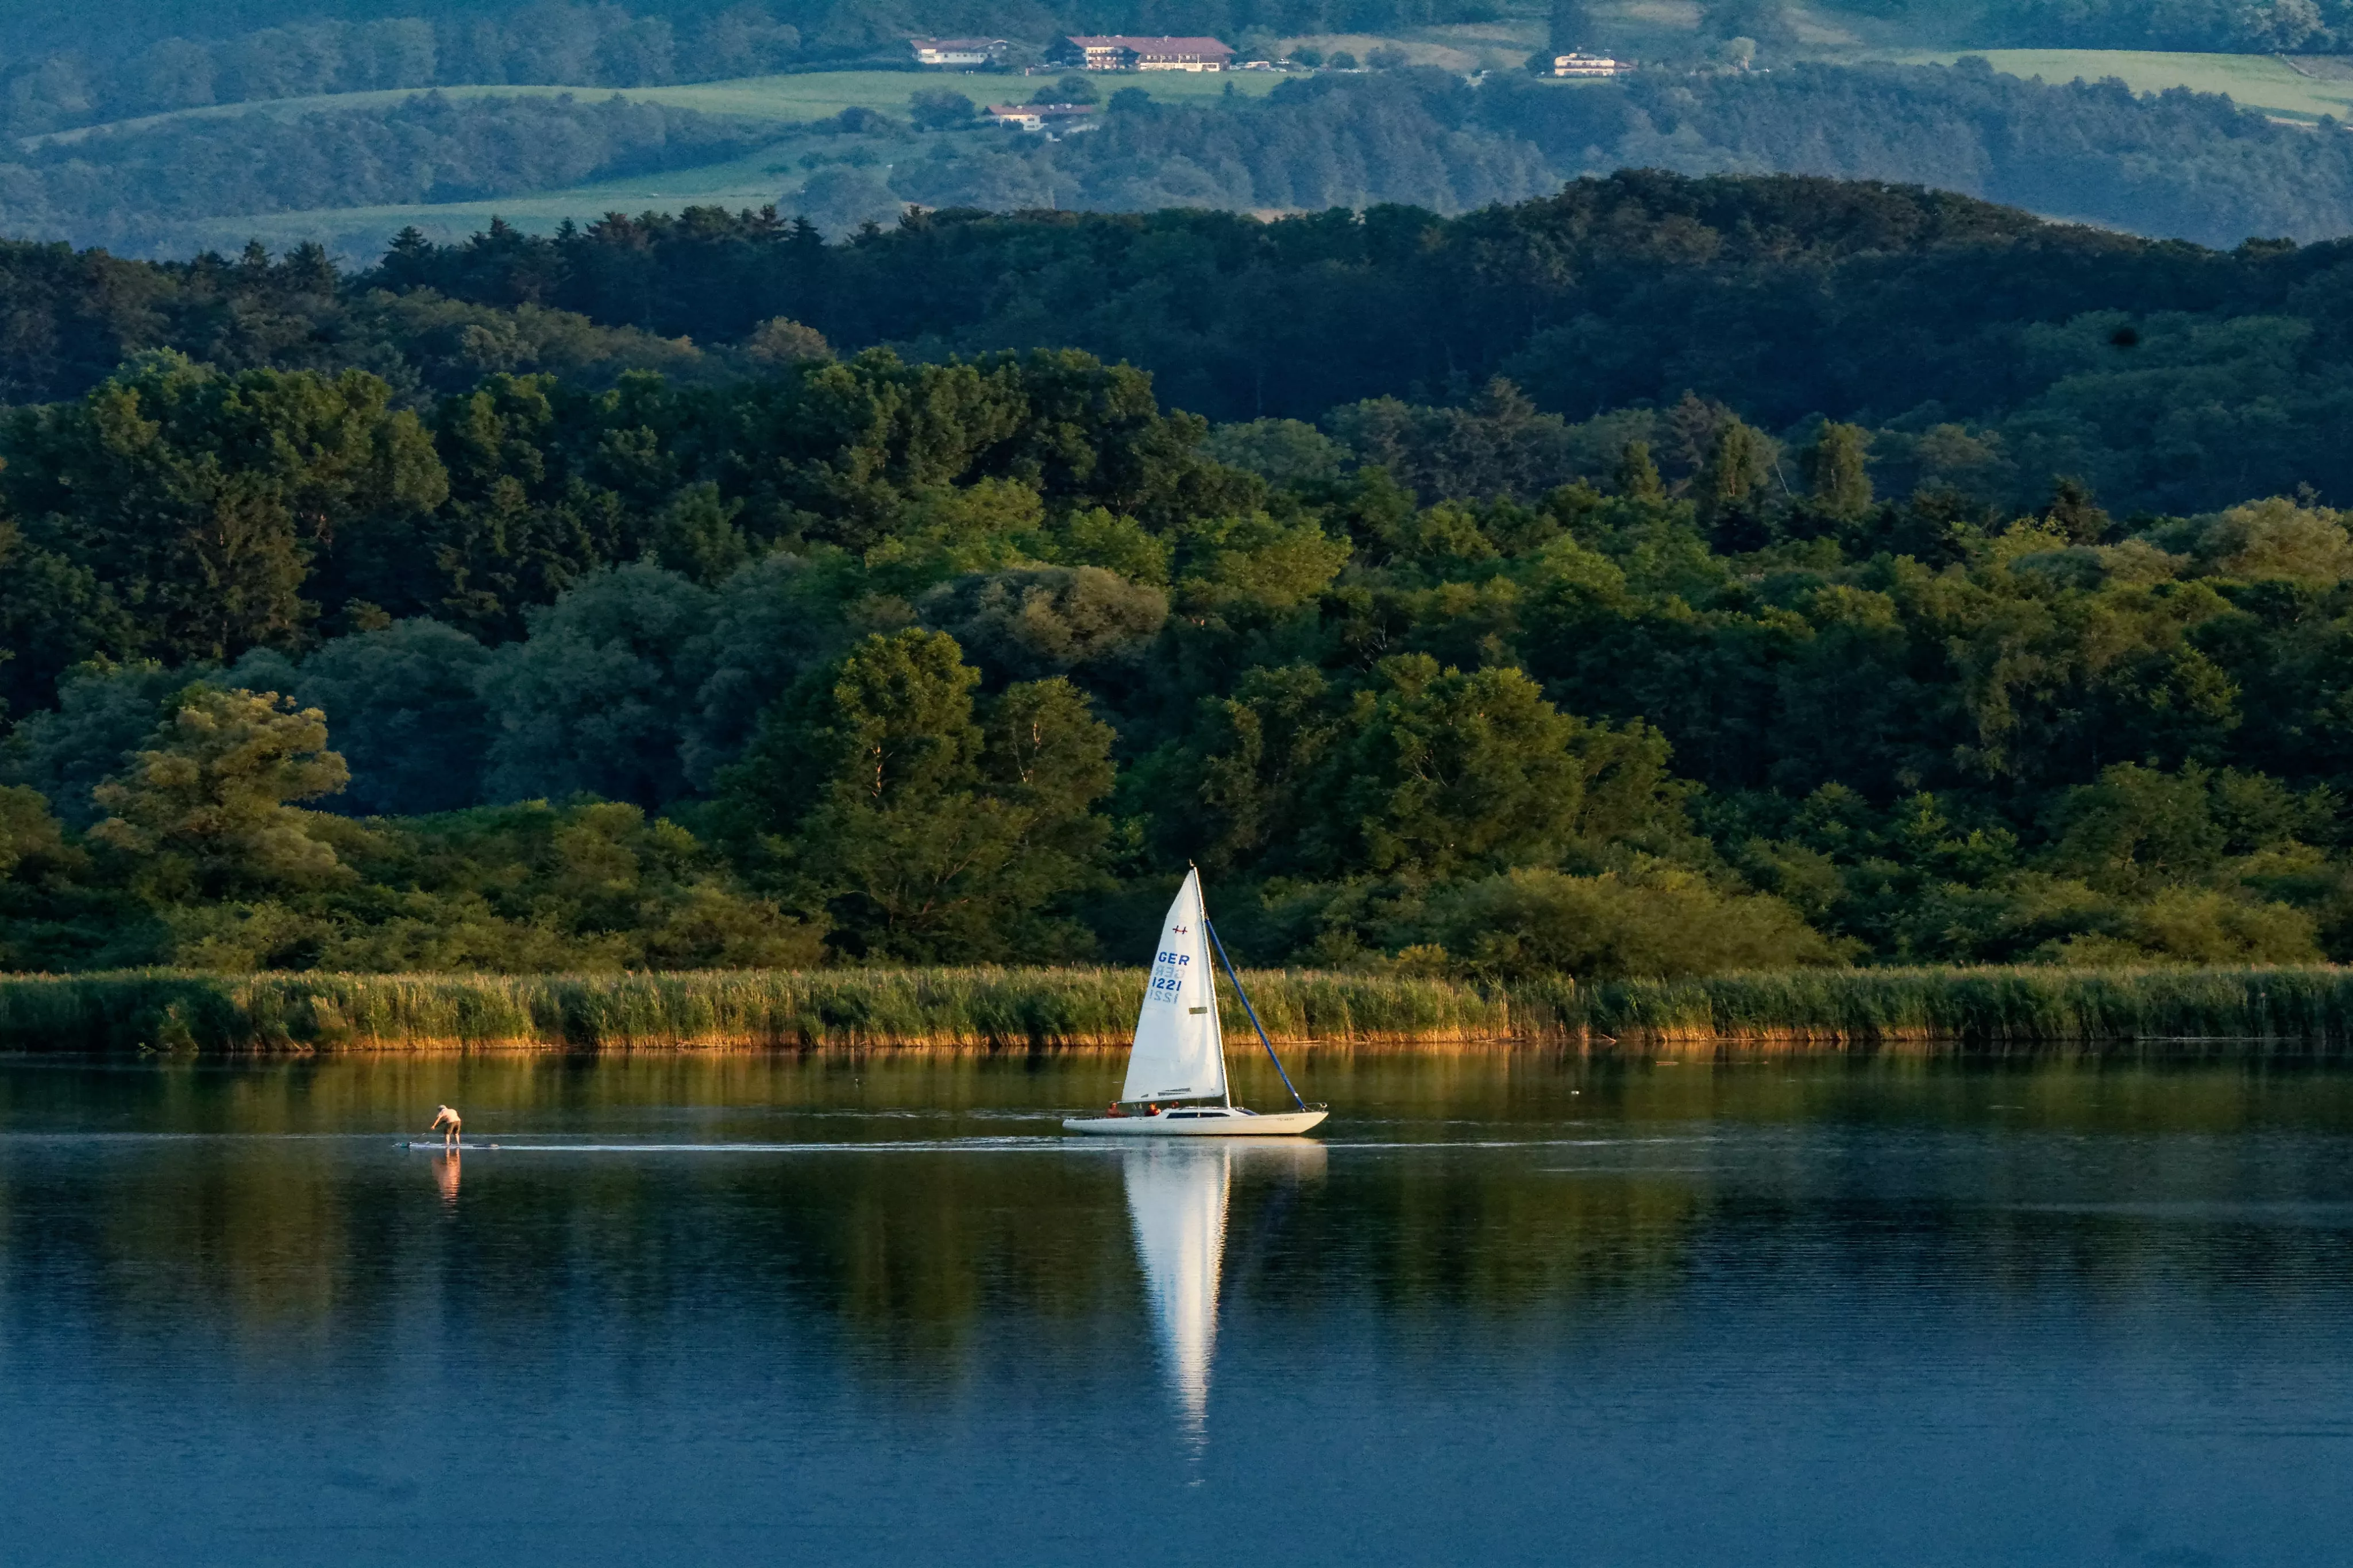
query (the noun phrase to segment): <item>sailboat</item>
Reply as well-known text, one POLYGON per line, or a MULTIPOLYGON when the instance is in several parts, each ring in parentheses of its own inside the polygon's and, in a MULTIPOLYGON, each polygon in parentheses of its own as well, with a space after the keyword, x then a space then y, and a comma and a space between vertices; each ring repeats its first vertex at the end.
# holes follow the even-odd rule
POLYGON ((1206 914, 1198 868, 1190 868, 1166 917, 1139 1015, 1122 1094, 1106 1115, 1065 1119, 1064 1130, 1087 1134, 1136 1136, 1282 1136, 1305 1133, 1327 1119, 1328 1110, 1306 1103, 1288 1079, 1229 962, 1223 966, 1271 1060, 1298 1105, 1294 1111, 1259 1113, 1232 1104, 1215 991, 1212 946, 1219 961, 1226 957, 1206 914))

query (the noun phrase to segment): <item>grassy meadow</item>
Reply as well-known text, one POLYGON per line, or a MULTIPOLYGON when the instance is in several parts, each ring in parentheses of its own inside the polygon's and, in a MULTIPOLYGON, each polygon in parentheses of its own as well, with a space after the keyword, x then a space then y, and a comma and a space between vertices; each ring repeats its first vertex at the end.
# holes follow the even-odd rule
POLYGON ((1961 49, 1939 51, 1899 51, 1875 57, 1904 63, 1948 65, 1966 55, 1980 55, 2000 72, 2056 83, 2118 78, 2137 93, 2160 92, 2175 88, 2229 95, 2237 104, 2284 118, 2316 121, 2324 115, 2353 120, 2353 80, 2328 79, 2301 71, 2278 56, 2118 50, 2051 49, 1961 49))
MULTIPOLYGON (((0 975, 0 1051, 231 1053, 371 1050, 920 1049, 1042 1051, 1124 1047, 1134 1021, 1142 975, 1132 970, 945 968, 506 976, 137 972, 75 976, 0 975)), ((1286 970, 1254 973, 1247 982, 1267 1030, 1286 1047, 1546 1048, 1716 1053, 1921 1047, 1986 1053, 2083 1049, 2185 1054, 2333 1054, 2353 1047, 2353 970, 2316 967, 2221 970, 1897 969, 1743 973, 1686 980, 1479 986, 1414 975, 1286 970)), ((1230 1048, 1248 1048, 1250 1025, 1229 995, 1224 1016, 1230 1048)))

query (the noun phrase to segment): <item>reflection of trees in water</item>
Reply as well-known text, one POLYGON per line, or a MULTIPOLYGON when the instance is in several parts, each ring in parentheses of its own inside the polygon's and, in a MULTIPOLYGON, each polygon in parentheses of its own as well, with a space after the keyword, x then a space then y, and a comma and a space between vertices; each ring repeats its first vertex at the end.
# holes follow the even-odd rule
MULTIPOLYGON (((1987 1072, 1915 1062, 1563 1070, 1511 1059, 1358 1060, 1344 1074, 1366 1101, 1406 1109, 1416 1095, 1523 1134, 1612 1140, 1589 1150, 1337 1151, 1314 1182, 1237 1167, 1227 1202, 1220 1298, 1227 1306, 1446 1319, 1456 1332, 1499 1331, 1588 1305, 1669 1303, 1698 1272, 1757 1294, 1916 1286, 1995 1310, 2015 1297, 2056 1292, 2109 1304, 2252 1288, 2291 1305, 2353 1266, 2353 1240, 2336 1229, 2272 1223, 2239 1200, 2335 1189, 2334 1139, 2293 1134, 2345 1124, 2353 1079, 2270 1068, 2147 1069, 2056 1062, 1987 1072)), ((1119 1162, 1081 1148, 987 1154, 882 1150, 784 1156, 477 1154, 465 1169, 462 1201, 444 1206, 433 1160, 316 1139, 265 1137, 9 1151, 0 1173, 11 1311, 143 1333, 154 1323, 225 1324, 259 1357, 325 1355, 339 1334, 413 1313, 462 1313, 470 1333, 529 1366, 559 1359, 587 1321, 627 1337, 713 1310, 838 1346, 860 1373, 895 1390, 924 1386, 1026 1345, 1130 1332, 1145 1284, 1119 1162)), ((32 1070, 5 1080, 14 1123, 295 1134, 362 1127, 417 1132, 437 1098, 460 1104, 470 1131, 559 1121, 569 1107, 733 1107, 662 1124, 678 1137, 777 1135, 765 1107, 1038 1104, 1027 1068, 945 1059, 888 1065, 725 1058, 615 1062, 362 1060, 239 1069, 32 1070)), ((1443 1116, 1397 1124, 1405 1136, 1444 1131, 1443 1116)), ((1069 1100, 1099 1063, 1071 1067, 1069 1100)))
MULTIPOLYGON (((100 1171, 83 1166, 53 1184, 37 1178, 10 1184, 18 1215, 31 1222, 12 1226, 11 1251, 36 1237, 61 1243, 44 1262, 68 1262, 92 1282, 105 1307, 131 1318, 169 1319, 195 1307, 228 1327, 259 1356, 299 1355, 317 1350, 342 1321, 370 1312, 372 1245, 354 1229, 351 1205, 340 1181, 341 1152, 291 1142, 273 1146, 165 1148, 154 1157, 108 1161, 100 1171)), ((18 1278, 47 1278, 37 1263, 18 1278)))

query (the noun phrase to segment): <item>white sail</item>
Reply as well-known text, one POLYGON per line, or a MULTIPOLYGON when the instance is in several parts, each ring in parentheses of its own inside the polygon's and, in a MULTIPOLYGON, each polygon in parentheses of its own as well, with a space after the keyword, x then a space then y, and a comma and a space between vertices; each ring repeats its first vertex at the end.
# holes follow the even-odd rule
POLYGON ((1189 870, 1166 918, 1135 1031, 1121 1100, 1128 1102, 1225 1097, 1227 1083, 1210 952, 1198 870, 1189 870))
POLYGON ((1230 1184, 1231 1152, 1224 1146, 1165 1142, 1129 1149, 1123 1163, 1126 1194, 1150 1308, 1167 1376, 1189 1436, 1198 1443, 1204 1439, 1230 1184))

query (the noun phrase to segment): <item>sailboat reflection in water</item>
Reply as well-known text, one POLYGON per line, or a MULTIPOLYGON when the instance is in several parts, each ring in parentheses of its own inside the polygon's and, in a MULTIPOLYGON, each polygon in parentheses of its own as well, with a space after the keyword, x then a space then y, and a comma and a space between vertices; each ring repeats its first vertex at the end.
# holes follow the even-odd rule
POLYGON ((1179 1413, 1181 1429, 1197 1457, 1206 1444, 1208 1394, 1217 1333, 1229 1206, 1236 1172, 1301 1178, 1323 1174, 1327 1156, 1323 1144, 1302 1141, 1272 1140, 1263 1143, 1220 1140, 1217 1143, 1155 1141, 1124 1152, 1124 1176, 1136 1249, 1165 1371, 1179 1413))

